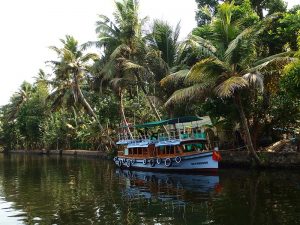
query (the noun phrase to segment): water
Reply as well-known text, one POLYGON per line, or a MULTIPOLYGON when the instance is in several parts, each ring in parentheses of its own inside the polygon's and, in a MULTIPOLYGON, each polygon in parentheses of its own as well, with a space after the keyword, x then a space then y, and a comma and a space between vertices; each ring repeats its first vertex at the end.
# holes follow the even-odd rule
POLYGON ((156 224, 170 224, 181 225, 186 224, 253 225, 261 224, 265 225, 300 224, 300 172, 294 171, 266 171, 220 170, 218 174, 203 175, 133 172, 117 170, 112 162, 93 159, 82 159, 39 156, 26 156, 16 155, 4 156, 0 154, 0 225, 33 224, 31 225, 66 224, 74 225, 103 224, 156 224))

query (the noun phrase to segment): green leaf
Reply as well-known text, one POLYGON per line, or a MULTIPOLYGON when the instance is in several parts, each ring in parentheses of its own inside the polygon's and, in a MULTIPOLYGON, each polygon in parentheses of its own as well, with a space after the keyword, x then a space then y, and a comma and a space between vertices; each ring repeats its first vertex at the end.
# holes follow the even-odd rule
POLYGON ((242 77, 238 77, 234 76, 236 77, 232 77, 226 80, 216 87, 215 90, 216 94, 221 97, 231 97, 234 93, 235 90, 243 88, 248 86, 249 84, 247 80, 242 77))

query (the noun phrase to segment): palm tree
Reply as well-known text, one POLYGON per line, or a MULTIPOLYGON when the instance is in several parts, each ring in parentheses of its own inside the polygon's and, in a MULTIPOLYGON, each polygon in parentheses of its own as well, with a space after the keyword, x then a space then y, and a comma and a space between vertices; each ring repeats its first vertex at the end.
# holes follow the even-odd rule
POLYGON ((44 84, 42 85, 48 86, 49 82, 48 80, 49 78, 49 74, 46 74, 44 70, 40 69, 39 70, 39 71, 37 75, 38 76, 33 77, 35 78, 35 84, 44 84))
POLYGON ((154 20, 151 32, 148 36, 148 40, 151 47, 160 51, 162 59, 166 62, 169 67, 170 69, 178 63, 176 63, 178 51, 179 42, 178 44, 178 39, 180 32, 180 24, 179 22, 173 30, 172 26, 165 21, 159 20, 154 20))
MULTIPOLYGON (((138 85, 144 94, 155 116, 159 121, 161 119, 160 115, 147 90, 146 86, 149 85, 150 81, 153 77, 153 72, 150 65, 154 61, 159 62, 163 69, 166 67, 157 51, 148 49, 142 36, 142 26, 145 20, 146 19, 139 19, 138 12, 138 3, 134 0, 124 0, 120 2, 116 2, 116 10, 114 14, 115 23, 104 16, 100 16, 100 19, 97 23, 96 31, 98 34, 99 40, 95 43, 87 43, 90 44, 95 44, 103 49, 104 55, 105 65, 101 72, 103 77, 110 80, 115 83, 121 83, 125 84, 120 90, 120 96, 122 96, 123 90, 132 85, 138 85)), ((124 122, 126 120, 123 115, 124 122)))
MULTIPOLYGON (((96 121, 101 131, 103 131, 103 128, 99 121, 97 116, 85 97, 82 90, 83 86, 87 84, 87 77, 90 66, 89 61, 94 61, 98 59, 98 55, 91 53, 83 54, 84 47, 80 47, 74 37, 67 35, 65 40, 61 39, 61 42, 63 45, 62 49, 51 45, 50 49, 56 52, 58 57, 58 61, 49 61, 53 66, 55 77, 51 83, 54 89, 54 91, 50 94, 49 98, 52 99, 52 109, 56 110, 55 109, 65 103, 68 103, 72 105, 81 105, 96 121)), ((106 136, 112 145, 113 143, 110 137, 106 136)))
POLYGON ((92 70, 92 74, 94 74, 95 75, 94 80, 94 90, 98 90, 102 93, 103 93, 103 89, 111 89, 114 94, 116 95, 119 100, 120 114, 125 129, 130 138, 133 138, 129 125, 126 118, 125 112, 124 99, 124 95, 127 88, 135 83, 136 82, 132 81, 132 77, 124 76, 122 77, 118 71, 116 69, 114 72, 114 77, 110 72, 104 73, 106 72, 103 72, 101 61, 94 63, 92 70), (99 72, 99 67, 101 68, 99 72))
POLYGON ((240 30, 237 24, 231 19, 233 7, 233 3, 225 3, 220 6, 217 17, 212 20, 213 35, 212 40, 206 40, 197 36, 191 36, 188 41, 192 45, 198 50, 201 50, 206 56, 199 60, 196 64, 192 66, 190 70, 180 74, 172 74, 161 81, 163 85, 171 81, 184 78, 185 82, 190 85, 186 88, 175 91, 166 103, 167 105, 179 101, 189 99, 195 97, 199 99, 199 97, 205 98, 209 95, 214 97, 223 98, 231 97, 233 98, 239 112, 242 125, 244 129, 247 148, 259 165, 261 162, 253 146, 250 133, 247 119, 243 108, 241 96, 242 89, 259 87, 263 90, 263 70, 266 70, 269 65, 273 63, 284 63, 288 61, 287 53, 277 54, 263 59, 257 60, 258 55, 256 46, 257 42, 257 37, 259 30, 257 27, 240 30))
POLYGON ((21 85, 19 90, 15 93, 13 95, 10 100, 10 104, 8 104, 8 120, 12 120, 16 119, 17 115, 18 115, 19 111, 24 103, 28 100, 34 91, 34 87, 29 83, 24 81, 21 85))

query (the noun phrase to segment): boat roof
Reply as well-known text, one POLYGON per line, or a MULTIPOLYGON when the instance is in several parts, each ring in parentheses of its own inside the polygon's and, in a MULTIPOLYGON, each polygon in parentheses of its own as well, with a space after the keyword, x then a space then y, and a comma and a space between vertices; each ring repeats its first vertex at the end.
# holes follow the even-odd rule
POLYGON ((187 144, 200 143, 198 142, 203 143, 207 142, 208 141, 204 138, 190 138, 186 139, 177 139, 162 141, 158 141, 160 142, 155 143, 155 147, 166 146, 174 146, 183 144, 187 144))
POLYGON ((118 145, 126 145, 133 142, 133 140, 120 140, 115 143, 118 145))
POLYGON ((155 147, 168 146, 173 146, 180 145, 180 140, 169 140, 165 141, 162 141, 155 143, 155 147))
POLYGON ((171 124, 182 123, 190 122, 202 120, 202 118, 195 116, 185 116, 183 117, 173 118, 171 119, 156 121, 146 123, 137 125, 134 126, 137 128, 145 128, 159 126, 167 125, 171 124))
POLYGON ((129 143, 127 146, 127 148, 147 148, 151 143, 152 145, 152 141, 150 140, 144 140, 139 142, 129 143))

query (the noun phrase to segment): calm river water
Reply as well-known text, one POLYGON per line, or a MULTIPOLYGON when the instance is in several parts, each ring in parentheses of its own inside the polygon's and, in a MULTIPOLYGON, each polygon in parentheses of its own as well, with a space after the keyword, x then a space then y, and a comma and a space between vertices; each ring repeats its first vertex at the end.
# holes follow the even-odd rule
POLYGON ((300 224, 300 171, 264 171, 260 172, 241 170, 220 170, 217 175, 203 175, 132 172, 118 170, 110 161, 91 159, 12 155, 6 156, 0 154, 0 225, 33 224, 44 224, 81 225, 96 224, 160 224, 191 225, 195 224, 244 225, 265 225, 300 224))

